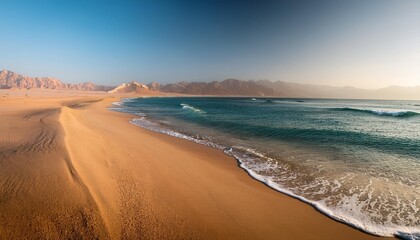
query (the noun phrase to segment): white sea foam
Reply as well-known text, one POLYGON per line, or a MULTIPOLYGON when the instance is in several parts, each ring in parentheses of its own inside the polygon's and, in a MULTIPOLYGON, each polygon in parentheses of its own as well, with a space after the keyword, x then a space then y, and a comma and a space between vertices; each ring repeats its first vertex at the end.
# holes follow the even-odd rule
POLYGON ((126 103, 129 102, 127 103, 133 102, 136 100, 132 98, 124 98, 120 100, 124 103, 126 103))
POLYGON ((121 100, 117 102, 113 102, 112 105, 119 107, 121 107, 121 109, 124 105, 124 103, 130 103, 135 101, 135 99, 129 98, 122 98, 121 100))
POLYGON ((141 112, 137 112, 134 114, 141 117, 145 117, 146 115, 146 114, 141 112))
MULTIPOLYGON (((265 158, 266 162, 257 166, 253 166, 254 159, 248 155, 234 150, 232 147, 228 150, 225 150, 225 153, 237 159, 240 167, 247 171, 250 176, 264 183, 268 186, 278 191, 298 199, 313 206, 319 211, 332 218, 369 233, 382 236, 391 236, 396 235, 404 239, 413 239, 418 240, 420 235, 420 229, 417 227, 404 227, 395 224, 379 225, 371 222, 363 216, 357 214, 362 212, 361 209, 363 207, 359 200, 358 195, 354 195, 349 198, 345 198, 343 204, 337 208, 333 208, 327 205, 325 201, 313 201, 297 194, 288 188, 283 186, 276 181, 275 177, 259 174, 259 172, 266 172, 272 169, 278 169, 280 166, 273 166, 273 159, 267 157, 263 154, 253 149, 238 148, 246 151, 259 157, 265 158), (340 208, 343 206, 348 206, 344 209, 340 208)), ((289 180, 293 179, 292 175, 289 180)), ((336 183, 336 185, 340 185, 340 183, 336 183)))
POLYGON ((418 112, 411 111, 407 110, 387 109, 378 109, 364 108, 344 107, 342 108, 336 108, 336 110, 345 111, 363 112, 381 116, 401 117, 409 116, 420 115, 420 113, 418 112))
POLYGON ((122 107, 123 103, 121 102, 113 102, 112 105, 120 107, 122 107))
POLYGON ((202 111, 202 110, 187 104, 182 103, 179 105, 181 105, 183 109, 187 109, 197 113, 203 114, 207 112, 202 111))
POLYGON ((131 124, 150 130, 157 132, 184 139, 195 142, 201 144, 213 147, 219 149, 223 149, 224 147, 222 146, 207 140, 195 138, 179 132, 164 128, 159 123, 148 120, 144 117, 140 117, 142 118, 135 118, 131 120, 130 121, 131 124))

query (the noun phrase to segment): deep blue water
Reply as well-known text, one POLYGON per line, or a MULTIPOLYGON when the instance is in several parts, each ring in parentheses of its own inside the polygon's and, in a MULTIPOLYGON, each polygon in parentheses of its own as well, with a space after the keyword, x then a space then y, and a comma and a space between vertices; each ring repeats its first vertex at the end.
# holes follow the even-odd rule
POLYGON ((116 110, 136 114, 131 123, 152 130, 184 138, 221 149, 238 160, 241 166, 255 178, 278 190, 294 196, 313 205, 329 216, 372 233, 389 236, 398 232, 420 232, 420 101, 339 100, 299 99, 205 98, 201 97, 189 98, 147 98, 127 99, 116 104, 116 110))

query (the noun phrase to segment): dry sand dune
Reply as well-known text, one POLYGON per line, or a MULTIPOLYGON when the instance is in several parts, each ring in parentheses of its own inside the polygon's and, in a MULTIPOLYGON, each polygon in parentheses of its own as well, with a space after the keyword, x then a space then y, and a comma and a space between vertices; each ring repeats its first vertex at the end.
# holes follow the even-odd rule
POLYGON ((183 140, 147 131, 127 123, 131 116, 106 109, 114 99, 82 98, 68 97, 27 100, 23 98, 3 99, 0 105, 0 238, 9 239, 203 239, 372 239, 376 238, 325 217, 309 206, 272 190, 252 179, 243 171, 237 167, 235 160, 214 149, 183 140))
POLYGON ((107 237, 108 233, 104 229, 104 224, 95 201, 74 167, 65 145, 64 138, 65 134, 60 119, 61 109, 55 105, 44 109, 24 110, 16 112, 2 112, 0 119, 0 193, 1 197, 0 204, 1 213, 0 222, 0 235, 6 239, 46 238, 54 239, 63 238, 84 238, 107 237))

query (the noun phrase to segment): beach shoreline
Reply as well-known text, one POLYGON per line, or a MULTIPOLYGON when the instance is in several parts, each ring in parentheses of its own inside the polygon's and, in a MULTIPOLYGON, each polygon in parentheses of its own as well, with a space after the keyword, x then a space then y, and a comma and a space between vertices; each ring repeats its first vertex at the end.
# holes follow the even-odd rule
POLYGON ((232 239, 380 239, 325 216, 309 205, 272 189, 249 176, 247 172, 238 166, 237 160, 226 155, 222 151, 181 139, 143 129, 128 123, 134 116, 107 109, 119 99, 106 95, 87 98, 73 96, 65 98, 29 99, 23 97, 4 100, 0 103, 0 111, 4 112, 0 119, 3 126, 0 147, 2 169, 0 183, 4 186, 1 195, 8 197, 0 203, 0 209, 5 210, 0 222, 0 235, 7 237, 33 237, 36 232, 45 236, 90 238, 95 236, 102 239, 138 238, 153 239, 159 238, 222 239, 228 236, 232 239), (19 211, 32 209, 44 203, 51 207, 32 214, 18 215, 19 211), (37 140, 36 136, 45 136, 45 150, 27 147, 37 140), (31 156, 31 168, 27 167, 28 156, 31 156), (18 127, 22 130, 12 130, 18 127), (49 172, 46 176, 45 169, 49 172))

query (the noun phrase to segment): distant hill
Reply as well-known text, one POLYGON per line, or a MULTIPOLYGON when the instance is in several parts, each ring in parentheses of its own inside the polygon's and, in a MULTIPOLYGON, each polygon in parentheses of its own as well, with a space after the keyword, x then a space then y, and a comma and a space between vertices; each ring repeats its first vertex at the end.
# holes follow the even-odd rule
POLYGON ((364 89, 352 87, 337 87, 317 85, 290 83, 281 81, 273 82, 266 80, 255 81, 255 83, 270 88, 275 92, 275 96, 288 97, 313 98, 333 98, 356 99, 404 99, 408 100, 413 99, 420 99, 420 86, 412 87, 407 87, 393 86, 377 89, 364 89))
POLYGON ((57 79, 49 77, 35 78, 30 77, 21 75, 7 70, 2 70, 0 73, 0 89, 19 88, 24 88, 29 89, 33 88, 54 89, 72 89, 77 90, 100 91, 107 91, 113 88, 108 86, 97 85, 91 82, 87 82, 83 83, 75 84, 64 83, 57 79))
POLYGON ((228 79, 220 82, 216 81, 208 82, 187 82, 171 83, 164 85, 155 82, 148 84, 149 89, 157 91, 172 93, 190 94, 199 95, 218 95, 229 96, 227 95, 236 96, 251 96, 249 95, 258 96, 271 96, 276 93, 271 88, 263 86, 255 82, 248 81, 244 81, 233 79, 228 79))
POLYGON ((147 85, 134 81, 130 81, 132 82, 124 83, 122 84, 109 91, 108 92, 108 93, 117 94, 121 96, 131 97, 140 96, 170 96, 181 95, 177 93, 167 93, 150 89, 147 85))
POLYGON ((250 81, 245 81, 234 79, 228 79, 223 81, 203 82, 182 82, 165 84, 161 84, 154 82, 147 85, 151 90, 172 93, 192 94, 197 95, 248 96, 268 96, 292 98, 333 98, 356 99, 420 99, 420 86, 416 87, 404 87, 392 86, 375 90, 350 87, 337 87, 317 85, 292 83, 280 81, 273 82, 268 80, 250 81))
POLYGON ((143 84, 133 81, 131 82, 122 84, 107 92, 110 93, 140 93, 145 90, 149 90, 148 86, 147 86, 143 84))

